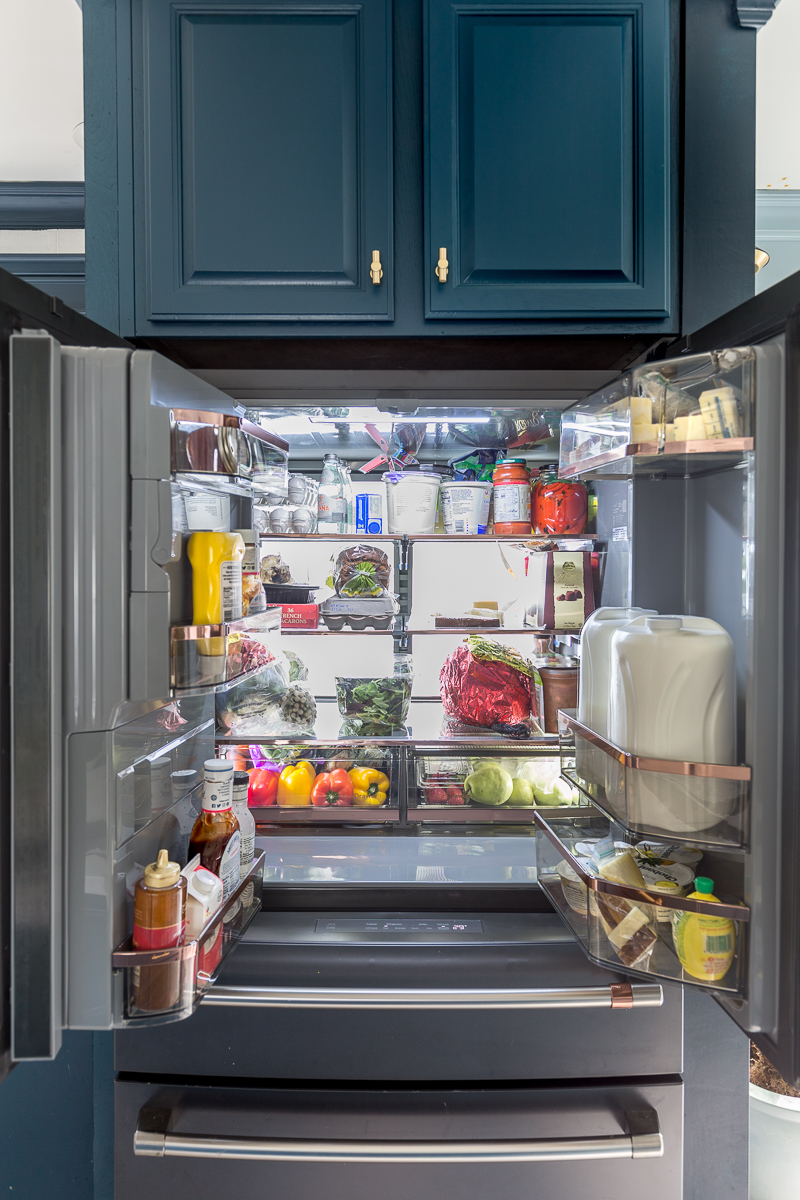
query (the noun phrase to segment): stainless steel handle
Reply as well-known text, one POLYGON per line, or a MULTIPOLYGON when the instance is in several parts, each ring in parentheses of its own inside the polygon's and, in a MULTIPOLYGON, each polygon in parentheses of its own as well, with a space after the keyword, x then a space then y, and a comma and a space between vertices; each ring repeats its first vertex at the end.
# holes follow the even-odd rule
POLYGON ((279 987, 257 988, 214 986, 204 997, 203 1004, 233 1007, 276 1008, 290 1007, 388 1010, 407 1009, 574 1009, 662 1007, 664 991, 660 985, 622 983, 599 987, 515 989, 421 989, 287 988, 279 987))
POLYGON ((166 1132, 170 1113, 140 1113, 140 1124, 153 1125, 152 1129, 137 1128, 134 1137, 134 1154, 138 1156, 254 1160, 266 1162, 407 1164, 412 1163, 437 1164, 504 1163, 656 1158, 663 1157, 664 1145, 656 1111, 649 1109, 624 1114, 628 1130, 625 1134, 578 1138, 514 1139, 499 1141, 447 1141, 315 1140, 280 1138, 234 1138, 200 1136, 166 1132))

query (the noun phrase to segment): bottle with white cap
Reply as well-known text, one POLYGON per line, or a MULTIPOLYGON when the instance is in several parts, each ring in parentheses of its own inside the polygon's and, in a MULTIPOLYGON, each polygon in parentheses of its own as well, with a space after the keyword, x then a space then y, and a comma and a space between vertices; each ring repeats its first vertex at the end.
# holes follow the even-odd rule
POLYGON ((238 885, 240 877, 240 848, 241 838, 238 820, 232 809, 234 764, 231 760, 214 759, 204 762, 204 791, 201 812, 194 824, 190 837, 189 856, 200 855, 201 864, 221 879, 223 884, 223 897, 226 901, 238 885))
POLYGON ((255 843, 255 820, 248 806, 249 774, 245 771, 235 771, 233 779, 233 799, 232 803, 233 811, 239 823, 241 837, 240 868, 241 877, 246 876, 250 869, 254 859, 255 843))

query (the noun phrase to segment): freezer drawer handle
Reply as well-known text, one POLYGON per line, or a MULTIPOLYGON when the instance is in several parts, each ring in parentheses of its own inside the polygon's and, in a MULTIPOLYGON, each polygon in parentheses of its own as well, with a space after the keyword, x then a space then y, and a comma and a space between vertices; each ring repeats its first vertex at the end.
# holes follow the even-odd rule
POLYGON ((251 1160, 268 1162, 426 1164, 501 1163, 659 1158, 664 1154, 663 1136, 660 1132, 657 1113, 651 1109, 625 1112, 626 1134, 579 1138, 515 1139, 499 1141, 447 1141, 313 1140, 309 1139, 212 1137, 168 1132, 171 1111, 145 1108, 140 1111, 138 1126, 134 1136, 134 1154, 138 1156, 251 1160))
POLYGON ((465 990, 412 989, 405 990, 342 988, 256 988, 215 986, 206 994, 202 1004, 232 1007, 275 1008, 320 1008, 393 1010, 446 1009, 538 1009, 655 1008, 663 1006, 663 987, 656 984, 630 984, 626 982, 597 987, 519 989, 465 990))

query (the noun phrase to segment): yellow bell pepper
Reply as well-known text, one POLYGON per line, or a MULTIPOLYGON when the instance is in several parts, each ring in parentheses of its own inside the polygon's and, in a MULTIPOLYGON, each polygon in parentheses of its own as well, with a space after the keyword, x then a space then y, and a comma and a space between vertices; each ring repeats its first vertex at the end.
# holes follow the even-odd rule
POLYGON ((316 776, 315 770, 312 764, 306 760, 302 760, 284 768, 279 777, 277 795, 277 805, 285 807, 303 807, 310 806, 312 790, 316 776))
POLYGON ((353 801, 354 806, 365 807, 380 806, 386 802, 390 782, 388 777, 384 773, 372 768, 357 767, 352 769, 348 773, 353 783, 354 790, 353 801))

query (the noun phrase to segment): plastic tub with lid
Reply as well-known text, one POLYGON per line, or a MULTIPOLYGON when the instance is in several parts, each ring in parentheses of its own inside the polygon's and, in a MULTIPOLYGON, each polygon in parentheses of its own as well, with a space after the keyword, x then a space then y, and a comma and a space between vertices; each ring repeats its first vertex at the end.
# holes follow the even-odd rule
POLYGON ((444 525, 447 534, 483 535, 487 532, 489 512, 493 485, 487 482, 475 481, 445 481, 441 484, 441 502, 443 507, 444 525))
POLYGON ((434 533, 441 477, 437 474, 421 471, 393 471, 384 473, 383 479, 387 487, 388 532, 392 534, 423 535, 434 533))

